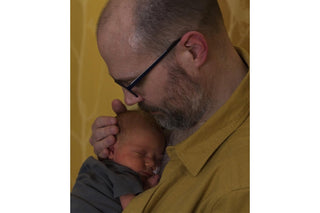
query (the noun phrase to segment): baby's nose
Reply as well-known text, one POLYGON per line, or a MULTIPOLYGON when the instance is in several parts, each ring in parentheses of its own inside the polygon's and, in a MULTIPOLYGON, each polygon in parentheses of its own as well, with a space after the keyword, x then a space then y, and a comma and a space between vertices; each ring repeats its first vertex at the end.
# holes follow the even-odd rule
POLYGON ((152 171, 156 169, 156 165, 154 160, 153 159, 149 159, 145 161, 147 162, 145 163, 147 168, 152 170, 152 171))

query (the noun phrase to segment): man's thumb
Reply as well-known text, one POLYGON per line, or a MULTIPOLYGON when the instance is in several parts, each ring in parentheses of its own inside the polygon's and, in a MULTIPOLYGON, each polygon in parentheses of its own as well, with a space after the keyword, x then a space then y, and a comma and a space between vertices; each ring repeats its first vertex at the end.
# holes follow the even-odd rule
POLYGON ((127 111, 126 106, 118 99, 116 99, 112 101, 112 107, 113 111, 117 114, 124 112, 126 112, 127 111))

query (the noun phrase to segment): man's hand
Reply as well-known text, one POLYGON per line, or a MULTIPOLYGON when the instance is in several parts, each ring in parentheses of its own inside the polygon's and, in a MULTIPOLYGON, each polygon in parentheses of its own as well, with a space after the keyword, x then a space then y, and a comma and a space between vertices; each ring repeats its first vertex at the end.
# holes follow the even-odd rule
MULTIPOLYGON (((108 148, 116 142, 116 140, 115 135, 119 133, 119 129, 117 125, 117 119, 114 117, 106 116, 102 116, 97 118, 94 122, 92 126, 92 135, 90 138, 90 142, 94 149, 95 154, 101 159, 106 159, 109 155, 109 150, 108 148)), ((120 100, 116 99, 112 101, 112 107, 113 111, 117 114, 127 111, 126 107, 124 105, 120 100)))

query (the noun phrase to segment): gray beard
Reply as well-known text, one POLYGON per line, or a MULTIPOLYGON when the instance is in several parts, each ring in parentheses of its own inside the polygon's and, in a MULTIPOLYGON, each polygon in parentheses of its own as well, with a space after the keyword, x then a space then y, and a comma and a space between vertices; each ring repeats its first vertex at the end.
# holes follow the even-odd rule
POLYGON ((143 110, 147 112, 158 112, 152 115, 160 126, 168 130, 186 130, 191 128, 197 124, 201 119, 205 113, 207 109, 208 104, 208 100, 200 86, 190 78, 182 68, 176 66, 169 71, 169 81, 167 86, 165 90, 167 93, 165 97, 162 102, 162 106, 158 107, 151 106, 144 103, 139 103, 139 107, 143 110))
MULTIPOLYGON (((157 111, 156 112, 158 113, 154 115, 153 116, 158 123, 159 125, 168 130, 173 130, 177 129, 181 130, 190 128, 196 124, 197 123, 196 119, 190 119, 190 116, 185 114, 190 114, 187 112, 182 112, 184 111, 178 109, 170 110, 165 110, 158 108, 152 107, 142 103, 139 104, 139 105, 141 109, 147 112, 157 111)), ((166 105, 167 105, 165 102, 164 107, 166 109, 168 109, 166 105)))

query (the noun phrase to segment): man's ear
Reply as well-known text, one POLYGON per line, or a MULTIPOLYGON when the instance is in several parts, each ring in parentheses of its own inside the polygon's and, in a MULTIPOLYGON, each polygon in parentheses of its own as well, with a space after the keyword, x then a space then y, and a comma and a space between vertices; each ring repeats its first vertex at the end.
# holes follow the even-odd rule
MULTIPOLYGON (((188 60, 188 62, 182 64, 185 64, 189 66, 191 65, 197 68, 201 67, 203 65, 207 58, 208 54, 208 45, 204 35, 199 32, 195 31, 190 31, 183 35, 180 42, 178 42, 184 46, 184 51, 188 51, 188 53, 190 53, 189 57, 183 60, 188 60)), ((184 56, 186 56, 185 53, 184 56)))

